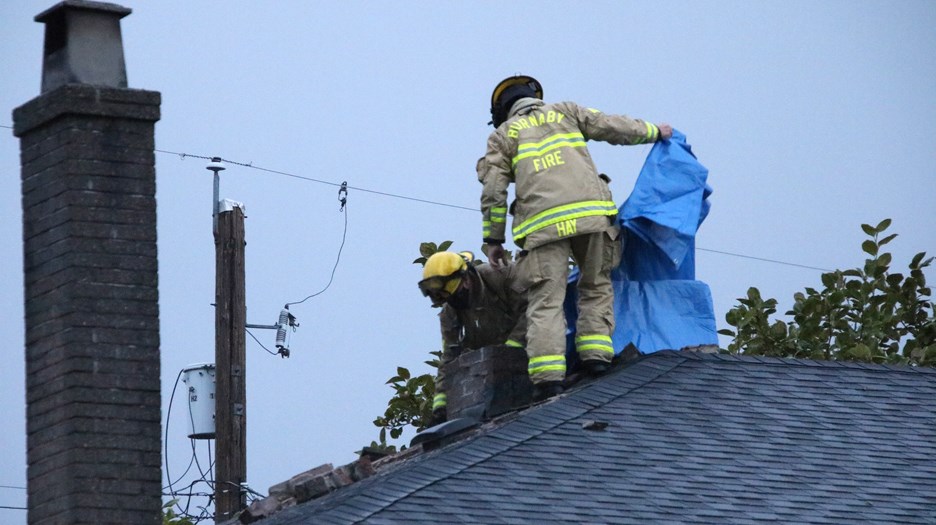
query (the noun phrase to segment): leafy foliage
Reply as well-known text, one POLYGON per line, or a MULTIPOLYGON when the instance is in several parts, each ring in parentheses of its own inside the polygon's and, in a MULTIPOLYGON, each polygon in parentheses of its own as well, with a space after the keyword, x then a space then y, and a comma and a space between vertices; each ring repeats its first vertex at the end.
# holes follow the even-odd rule
POLYGON ((889 218, 874 226, 863 224, 862 229, 870 238, 862 242, 862 250, 869 256, 862 267, 825 273, 821 276, 822 289, 808 288, 794 295, 794 305, 785 315, 793 317, 789 322, 770 319, 776 312, 777 300, 763 299, 757 288, 749 288, 746 298, 739 298, 740 305, 726 313, 726 322, 735 330, 723 329, 718 333, 735 338, 728 346, 728 352, 757 355, 936 366, 936 326, 931 290, 927 285, 923 270, 934 261, 921 251, 912 258, 906 274, 891 272, 892 255, 882 250, 898 234, 883 235, 892 223, 889 218))
POLYGON ((414 264, 420 264, 424 267, 429 257, 435 253, 445 251, 452 245, 453 241, 448 240, 436 245, 436 243, 430 242, 425 242, 421 243, 419 248, 420 256, 412 262, 414 264))
MULTIPOLYGON (((379 441, 375 441, 363 448, 390 453, 396 452, 396 446, 388 443, 387 436, 395 440, 401 436, 406 426, 410 425, 419 430, 426 428, 432 416, 432 404, 435 393, 434 375, 429 373, 414 377, 406 367, 397 367, 397 373, 386 382, 394 391, 384 414, 373 421, 374 425, 380 428, 379 441)), ((413 264, 425 265, 429 257, 438 252, 447 250, 453 243, 449 239, 438 244, 431 242, 422 242, 419 247, 420 256, 414 260, 413 264)), ((440 365, 441 351, 429 352, 435 358, 424 362, 437 369, 440 365)))
POLYGON ((180 501, 176 498, 166 502, 162 505, 163 515, 163 519, 162 521, 163 525, 194 525, 193 521, 190 518, 177 515, 173 507, 180 501))
MULTIPOLYGON (((413 426, 418 431, 427 427, 432 415, 432 404, 435 393, 434 375, 428 373, 419 376, 413 377, 408 369, 403 367, 398 367, 396 375, 390 378, 387 382, 394 391, 394 396, 389 400, 387 408, 383 416, 376 418, 373 423, 381 429, 379 435, 379 442, 374 445, 379 448, 388 447, 387 438, 398 439, 402 434, 406 426, 413 426)), ((439 365, 440 351, 430 352, 437 358, 425 362, 436 369, 439 365)))

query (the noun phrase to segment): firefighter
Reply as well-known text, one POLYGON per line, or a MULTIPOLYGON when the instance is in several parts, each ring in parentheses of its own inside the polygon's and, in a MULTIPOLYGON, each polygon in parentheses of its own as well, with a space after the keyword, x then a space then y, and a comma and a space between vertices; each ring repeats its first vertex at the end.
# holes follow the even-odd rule
POLYGON ((433 400, 433 416, 430 426, 446 421, 447 414, 447 400, 443 385, 444 376, 444 365, 455 359, 464 351, 474 350, 485 346, 502 345, 523 349, 525 344, 525 297, 514 288, 516 280, 516 267, 511 261, 496 267, 486 263, 474 264, 474 256, 469 252, 437 252, 429 257, 424 267, 423 278, 418 285, 423 294, 431 299, 433 307, 442 307, 439 315, 442 338, 442 357, 435 383, 435 396, 433 400))
POLYGON ((563 308, 570 256, 580 269, 575 349, 587 374, 598 375, 606 371, 614 354, 611 339, 614 327, 613 294, 610 273, 620 260, 620 231, 616 219, 617 207, 613 200, 606 176, 599 176, 585 143, 592 139, 619 145, 638 145, 668 139, 673 134, 671 126, 601 112, 569 102, 544 104, 542 84, 530 76, 514 76, 501 81, 492 92, 490 112, 495 129, 488 138, 486 153, 476 168, 483 187, 481 201, 483 237, 491 264, 502 264, 506 225, 508 185, 515 183, 516 201, 511 205, 513 242, 523 250, 517 264, 522 285, 527 290, 527 351, 535 401, 562 393, 566 367, 566 327, 563 308))

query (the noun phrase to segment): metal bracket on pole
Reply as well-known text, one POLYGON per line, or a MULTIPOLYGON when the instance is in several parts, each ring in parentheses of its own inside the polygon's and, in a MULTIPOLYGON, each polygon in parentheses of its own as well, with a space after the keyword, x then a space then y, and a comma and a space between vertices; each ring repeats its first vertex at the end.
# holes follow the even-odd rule
POLYGON ((213 157, 206 168, 207 169, 213 172, 213 206, 212 210, 213 224, 213 232, 216 236, 218 233, 218 218, 220 206, 219 201, 220 200, 219 193, 220 179, 219 172, 226 169, 220 157, 213 157))

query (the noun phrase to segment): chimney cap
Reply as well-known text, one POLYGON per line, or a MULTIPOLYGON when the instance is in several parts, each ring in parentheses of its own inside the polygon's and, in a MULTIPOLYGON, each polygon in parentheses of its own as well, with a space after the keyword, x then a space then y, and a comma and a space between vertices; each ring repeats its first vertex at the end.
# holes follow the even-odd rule
POLYGON ((103 12, 110 12, 122 18, 132 13, 131 9, 117 4, 87 0, 64 0, 40 13, 33 18, 37 22, 45 23, 52 17, 58 14, 58 12, 67 8, 81 10, 89 10, 103 12))
POLYGON ((115 4, 83 0, 65 0, 36 16, 34 20, 45 24, 41 92, 45 93, 67 84, 86 84, 105 87, 128 88, 120 25, 121 19, 131 13, 130 9, 115 4))

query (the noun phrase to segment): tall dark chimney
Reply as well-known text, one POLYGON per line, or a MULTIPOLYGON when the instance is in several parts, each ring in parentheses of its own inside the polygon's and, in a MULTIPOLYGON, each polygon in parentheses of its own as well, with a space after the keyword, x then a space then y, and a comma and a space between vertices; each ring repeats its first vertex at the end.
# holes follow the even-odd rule
POLYGON ((42 94, 14 111, 14 133, 21 141, 26 343, 28 523, 160 524, 161 520, 161 417, 154 149, 154 126, 160 115, 160 93, 127 88, 119 21, 131 11, 115 4, 70 0, 60 3, 35 18, 46 25, 42 94))

